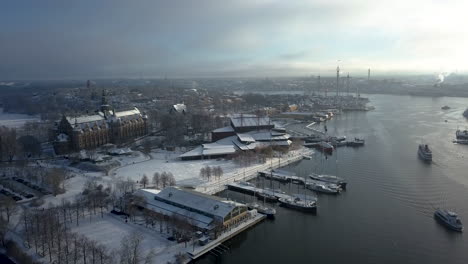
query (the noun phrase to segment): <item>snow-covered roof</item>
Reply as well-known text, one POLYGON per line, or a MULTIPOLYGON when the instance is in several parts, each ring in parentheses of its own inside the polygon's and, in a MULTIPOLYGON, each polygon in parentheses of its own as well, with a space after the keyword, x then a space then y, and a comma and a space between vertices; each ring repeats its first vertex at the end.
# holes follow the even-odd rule
POLYGON ((252 143, 250 142, 255 142, 255 140, 252 136, 252 135, 244 133, 237 133, 237 135, 238 139, 242 142, 247 142, 252 143))
POLYGON ((138 108, 134 107, 134 109, 128 110, 127 111, 115 112, 115 116, 117 117, 121 117, 135 115, 139 115, 141 114, 138 108))
POLYGON ((210 144, 204 144, 194 149, 179 156, 180 158, 187 157, 207 156, 220 155, 227 155, 235 153, 236 150, 232 143, 224 144, 212 143, 208 143, 210 144))
POLYGON ((146 203, 145 207, 150 210, 160 213, 164 215, 175 216, 181 216, 186 218, 194 225, 200 228, 205 229, 209 229, 210 225, 213 221, 213 218, 202 214, 185 209, 176 205, 170 204, 160 200, 155 200, 155 196, 158 196, 160 192, 159 190, 145 189, 141 189, 135 194, 145 198, 146 203))
POLYGON ((232 126, 228 126, 220 128, 219 128, 212 131, 213 132, 217 133, 226 132, 234 132, 234 128, 233 130, 232 126))
POLYGON ((238 206, 246 206, 241 204, 221 199, 221 198, 204 194, 198 192, 186 190, 182 190, 175 187, 168 187, 159 192, 156 196, 162 201, 167 202, 173 205, 192 209, 196 212, 201 212, 210 215, 219 217, 224 218, 230 214, 232 210, 238 206))
POLYGON ((104 120, 104 116, 102 116, 97 114, 95 115, 82 116, 74 117, 67 117, 68 122, 73 125, 74 124, 79 124, 93 122, 97 121, 104 120))
POLYGON ((175 104, 174 106, 173 104, 173 109, 178 112, 180 113, 185 112, 187 112, 187 108, 185 104, 175 104))
POLYGON ((231 116, 231 122, 234 127, 245 127, 264 126, 274 126, 271 122, 269 117, 261 117, 254 115, 246 114, 242 114, 244 115, 235 115, 231 116))

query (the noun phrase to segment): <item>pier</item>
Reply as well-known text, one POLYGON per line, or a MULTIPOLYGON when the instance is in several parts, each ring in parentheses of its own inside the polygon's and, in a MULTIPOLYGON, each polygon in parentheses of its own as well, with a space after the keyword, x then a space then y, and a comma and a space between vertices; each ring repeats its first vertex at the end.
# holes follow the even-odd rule
POLYGON ((187 251, 188 254, 191 259, 194 260, 222 245, 222 243, 228 240, 262 221, 266 218, 266 215, 258 214, 260 213, 255 213, 252 217, 233 228, 224 232, 216 239, 210 242, 203 246, 199 246, 187 251))
POLYGON ((248 185, 240 183, 231 183, 226 185, 228 189, 254 195, 256 193, 263 193, 275 196, 277 198, 291 198, 293 197, 289 195, 279 191, 277 193, 275 190, 258 188, 252 185, 248 185))
POLYGON ((253 179, 258 176, 258 172, 270 169, 275 169, 286 166, 304 159, 304 155, 309 155, 312 153, 306 149, 296 150, 292 155, 280 158, 276 158, 271 162, 267 162, 248 169, 239 169, 239 171, 223 179, 198 186, 196 189, 196 191, 212 195, 223 191, 227 188, 227 184, 233 183, 241 181, 247 181, 253 179))

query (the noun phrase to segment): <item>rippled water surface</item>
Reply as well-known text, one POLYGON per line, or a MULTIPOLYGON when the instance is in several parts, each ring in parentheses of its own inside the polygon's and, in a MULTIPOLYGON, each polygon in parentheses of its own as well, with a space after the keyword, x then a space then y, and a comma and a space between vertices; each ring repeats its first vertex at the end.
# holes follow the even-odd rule
MULTIPOLYGON (((468 227, 468 145, 457 145, 452 143, 457 127, 466 128, 468 124, 461 114, 468 105, 468 98, 437 98, 381 95, 370 95, 371 104, 377 107, 375 111, 346 113, 335 118, 326 124, 330 135, 344 135, 349 138, 362 137, 366 139, 366 146, 361 148, 341 148, 327 159, 318 154, 311 160, 305 160, 285 168, 304 176, 311 172, 317 172, 338 175, 348 180, 348 190, 337 196, 319 195, 319 206, 317 215, 309 215, 276 206, 277 216, 274 221, 266 221, 225 243, 232 249, 218 257, 207 255, 196 263, 464 263, 468 263, 468 240, 465 234, 450 232, 433 220, 434 207, 454 209, 468 227), (429 144, 433 151, 433 163, 428 165, 417 158, 417 146, 421 143, 429 144), (450 105, 450 110, 440 110, 443 105, 450 105)), ((265 185, 273 184, 287 192, 296 193, 305 191, 301 187, 268 182, 265 185)), ((226 191, 221 195, 242 201, 252 201, 252 196, 226 191)), ((260 178, 259 185, 264 184, 260 178)))

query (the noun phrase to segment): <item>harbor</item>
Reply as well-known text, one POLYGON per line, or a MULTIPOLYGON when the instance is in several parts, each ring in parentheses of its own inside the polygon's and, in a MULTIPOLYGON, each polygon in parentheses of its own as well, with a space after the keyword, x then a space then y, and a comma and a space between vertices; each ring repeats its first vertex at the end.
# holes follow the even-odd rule
MULTIPOLYGON (((221 263, 226 264, 243 263, 247 258, 249 263, 305 263, 310 262, 335 263, 348 261, 359 263, 439 263, 443 261, 459 264, 468 263, 466 248, 468 244, 465 235, 452 232, 434 220, 434 208, 453 208, 466 225, 468 217, 468 207, 464 201, 468 200, 466 189, 468 182, 465 172, 468 168, 464 161, 468 155, 467 146, 451 143, 461 120, 466 101, 459 98, 445 98, 434 102, 431 98, 402 96, 377 95, 370 97, 377 107, 375 111, 342 114, 327 122, 328 131, 349 138, 360 137, 366 140, 365 147, 357 148, 340 147, 336 149, 334 155, 325 159, 318 152, 312 155, 310 160, 304 159, 280 169, 291 175, 307 175, 314 171, 325 174, 343 176, 348 182, 349 188, 339 195, 319 195, 317 215, 305 213, 269 203, 277 211, 275 221, 266 221, 224 243, 231 250, 217 258, 209 254, 197 260, 197 264, 221 263), (432 166, 420 161, 417 152, 420 136, 425 135, 424 141, 429 143, 434 155, 432 166), (270 254, 278 249, 278 242, 285 247, 283 254, 270 254), (452 112, 444 112, 439 108, 444 104, 452 106, 452 112), (403 118, 396 120, 388 116, 389 111, 403 118), (402 103, 405 107, 394 105, 395 100, 402 103), (408 111, 423 114, 407 115, 408 111), (356 237, 360 237, 360 243, 356 246, 356 237), (330 254, 330 248, 340 254, 330 254), (433 133, 426 135, 429 128, 433 133)), ((273 189, 280 189, 286 193, 306 193, 310 198, 315 193, 310 190, 303 190, 303 185, 273 180, 273 189)), ((225 190, 218 195, 234 200, 242 201, 252 199, 248 195, 232 190, 225 190)), ((324 124, 317 124, 314 128, 323 131, 324 124)), ((271 180, 264 178, 267 187, 271 180)), ((261 177, 257 186, 263 186, 261 177)))

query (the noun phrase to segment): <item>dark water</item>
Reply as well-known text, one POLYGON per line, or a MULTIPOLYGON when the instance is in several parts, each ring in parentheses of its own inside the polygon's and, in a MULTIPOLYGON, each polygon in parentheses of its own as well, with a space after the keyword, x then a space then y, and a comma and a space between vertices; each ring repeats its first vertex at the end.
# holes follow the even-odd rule
MULTIPOLYGON (((337 196, 319 195, 319 206, 317 215, 310 215, 278 207, 275 221, 266 221, 226 243, 232 250, 217 258, 209 254, 196 263, 391 263, 468 263, 468 239, 466 235, 448 231, 434 220, 432 215, 435 207, 454 209, 468 227, 468 146, 451 144, 457 126, 463 128, 468 125, 461 114, 468 105, 468 99, 458 98, 432 98, 401 96, 376 95, 370 97, 377 110, 369 112, 346 113, 327 123, 330 134, 346 135, 349 139, 358 136, 366 139, 366 147, 356 149, 343 147, 326 160, 319 154, 312 160, 305 160, 287 168, 301 175, 314 171, 340 175, 348 180, 348 190, 337 196), (417 156, 417 145, 422 142, 431 144, 435 161, 430 165, 421 162, 417 156), (445 104, 453 108, 447 111, 439 109, 445 104)), ((250 201, 252 197, 227 191, 222 195, 242 201, 250 201)), ((276 184, 284 190, 297 193, 299 187, 276 184)))

